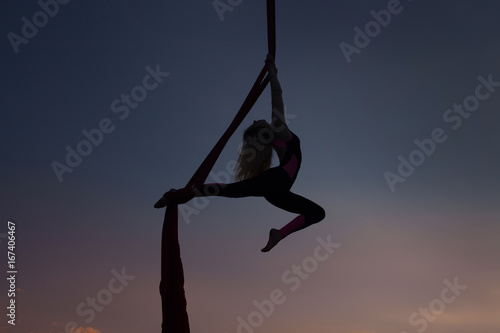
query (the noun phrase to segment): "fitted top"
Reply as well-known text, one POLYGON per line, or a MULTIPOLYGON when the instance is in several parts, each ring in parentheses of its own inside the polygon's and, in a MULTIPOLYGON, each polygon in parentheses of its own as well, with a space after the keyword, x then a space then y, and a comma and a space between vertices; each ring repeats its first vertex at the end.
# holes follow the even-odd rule
POLYGON ((271 143, 279 149, 284 149, 284 153, 282 158, 280 158, 280 163, 278 167, 282 168, 289 176, 291 180, 295 180, 296 177, 300 168, 302 158, 300 146, 300 141, 298 137, 293 132, 289 130, 291 138, 287 140, 275 140, 271 143))

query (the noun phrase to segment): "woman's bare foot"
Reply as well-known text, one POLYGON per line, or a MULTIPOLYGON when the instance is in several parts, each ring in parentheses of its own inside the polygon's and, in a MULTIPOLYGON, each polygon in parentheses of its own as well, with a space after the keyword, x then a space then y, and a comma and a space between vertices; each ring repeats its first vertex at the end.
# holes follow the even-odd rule
POLYGON ((168 203, 167 199, 166 199, 162 197, 163 198, 161 198, 155 203, 154 208, 162 208, 167 206, 168 204, 168 203))
POLYGON ((268 252, 283 239, 283 238, 279 230, 275 229, 271 229, 269 235, 269 239, 267 245, 262 249, 260 250, 263 252, 268 252))
POLYGON ((195 193, 194 188, 190 187, 191 188, 184 188, 177 190, 172 188, 166 193, 164 195, 160 200, 158 200, 154 207, 157 208, 162 208, 169 205, 176 205, 183 204, 195 197, 195 193))
MULTIPOLYGON (((155 203, 154 207, 157 208, 162 208, 167 206, 168 205, 173 204, 167 198, 163 197, 162 197, 155 203)), ((172 188, 172 189, 169 190, 169 192, 175 192, 176 190, 172 188)))

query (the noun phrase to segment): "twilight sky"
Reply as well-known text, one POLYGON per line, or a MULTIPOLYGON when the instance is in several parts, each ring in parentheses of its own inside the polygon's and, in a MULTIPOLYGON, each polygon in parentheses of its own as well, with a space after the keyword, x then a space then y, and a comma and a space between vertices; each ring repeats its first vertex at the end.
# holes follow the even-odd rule
MULTIPOLYGON (((179 231, 186 282, 185 286, 192 332, 245 333, 449 333, 498 333, 500 329, 500 201, 499 196, 500 46, 496 34, 500 29, 498 1, 365 0, 319 1, 277 0, 277 61, 290 128, 302 138, 303 164, 293 190, 325 207, 327 218, 319 224, 290 236, 269 253, 260 253, 270 227, 281 227, 294 217, 259 198, 195 200, 180 208, 179 231)), ((217 1, 231 10, 217 12, 212 0, 172 1, 130 1, 8 0, 1 3, 0 126, 3 135, 0 198, 0 265, 7 275, 7 242, 8 220, 16 223, 16 326, 7 324, 8 282, 0 282, 1 333, 67 333, 73 325, 81 333, 159 332, 161 323, 160 281, 160 236, 164 212, 152 206, 167 189, 184 186, 235 115, 263 65, 267 50, 265 0, 217 1)), ((270 118, 270 93, 266 91, 221 155, 207 182, 233 182, 231 164, 236 160, 242 129, 255 119, 270 118)))

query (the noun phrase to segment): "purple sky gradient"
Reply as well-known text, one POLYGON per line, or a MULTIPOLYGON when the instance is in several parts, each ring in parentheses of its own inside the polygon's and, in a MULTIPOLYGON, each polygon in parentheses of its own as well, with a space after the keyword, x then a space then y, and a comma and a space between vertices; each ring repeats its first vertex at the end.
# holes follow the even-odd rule
MULTIPOLYGON (((500 87, 491 93, 456 129, 443 117, 449 109, 475 94, 480 76, 500 82, 497 1, 402 1, 403 11, 348 63, 339 46, 343 42, 354 44, 354 29, 374 19, 369 12, 387 9, 387 1, 277 1, 278 54, 276 59, 291 129, 302 138, 303 164, 293 190, 325 207, 327 219, 286 239, 268 254, 261 254, 270 227, 281 227, 294 217, 259 198, 232 199, 209 198, 206 207, 186 204, 198 213, 178 222, 186 282, 185 286, 192 332, 247 333, 417 333, 498 333, 500 326, 500 234, 498 134, 500 87), (433 153, 392 191, 383 174, 398 172, 399 156, 407 159, 418 148, 414 141, 428 139, 436 128, 441 128, 448 139, 436 145, 433 153), (331 253, 318 249, 319 239, 340 245, 331 253), (455 281, 466 288, 458 294, 442 291, 455 281), (273 293, 283 302, 268 308, 273 293), (421 314, 430 307, 429 318, 421 314)), ((83 333, 159 332, 161 323, 160 274, 160 239, 164 210, 155 210, 152 205, 170 187, 183 187, 230 122, 248 92, 266 57, 265 1, 243 1, 220 20, 210 1, 128 1, 112 3, 70 1, 16 54, 7 37, 9 32, 20 33, 24 16, 31 18, 40 8, 36 1, 8 1, 2 4, 0 27, 5 37, 1 49, 0 126, 3 134, 0 203, 0 246, 5 270, 7 220, 16 222, 17 293, 16 326, 9 325, 3 313, 0 332, 61 333, 68 322, 74 321, 83 333), (66 145, 75 148, 84 137, 82 130, 94 130, 105 117, 116 127, 60 182, 51 165, 55 161, 65 163, 66 145), (169 73, 124 120, 110 108, 113 101, 142 83, 149 66, 169 73), (100 311, 89 311, 88 298, 113 296, 100 311), (124 271, 129 277, 124 286, 115 275, 124 271)), ((236 159, 241 130, 229 142, 213 170, 214 175, 228 175, 226 165, 236 159)), ((266 91, 242 126, 248 126, 253 119, 270 118, 270 94, 266 91)), ((6 311, 8 284, 0 283, 0 307, 6 311)))

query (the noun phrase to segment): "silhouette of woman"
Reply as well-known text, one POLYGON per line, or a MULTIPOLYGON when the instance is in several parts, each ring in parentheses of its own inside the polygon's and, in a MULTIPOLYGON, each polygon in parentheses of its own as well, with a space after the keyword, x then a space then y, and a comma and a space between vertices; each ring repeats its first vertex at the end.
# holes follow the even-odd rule
POLYGON ((199 188, 186 188, 178 190, 173 189, 168 192, 155 204, 156 209, 172 204, 181 204, 200 196, 218 196, 236 198, 253 196, 262 197, 275 206, 292 213, 300 214, 279 230, 274 228, 270 230, 268 242, 261 251, 266 253, 270 250, 284 238, 293 233, 319 222, 325 218, 325 212, 323 208, 310 200, 291 192, 290 190, 297 176, 302 160, 299 138, 287 126, 284 114, 284 106, 281 87, 277 77, 277 68, 269 55, 266 61, 270 78, 272 97, 272 120, 270 124, 265 120, 257 120, 243 132, 243 145, 236 166, 235 183, 227 184, 216 183, 203 185, 199 188), (273 149, 276 153, 280 162, 278 166, 271 168, 272 155, 273 149))

